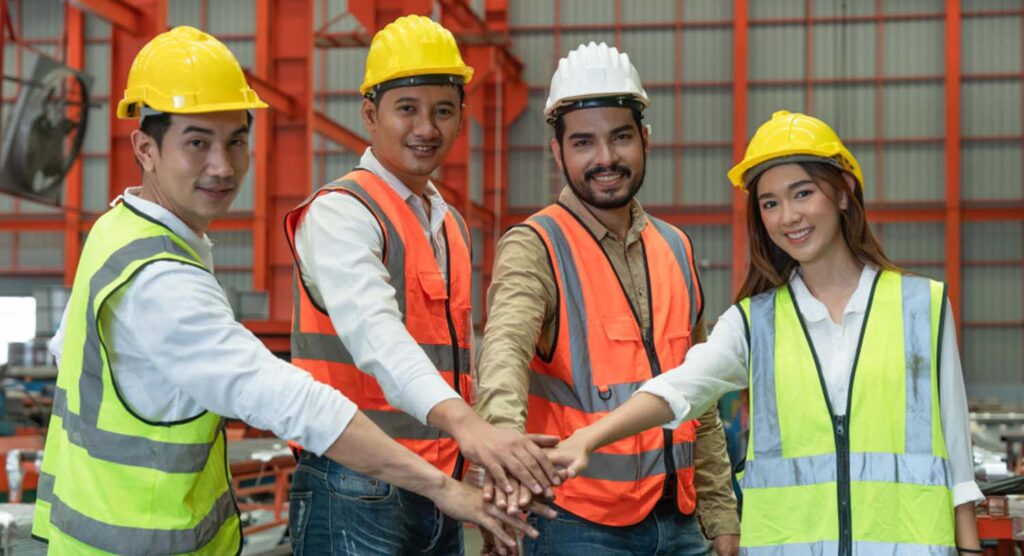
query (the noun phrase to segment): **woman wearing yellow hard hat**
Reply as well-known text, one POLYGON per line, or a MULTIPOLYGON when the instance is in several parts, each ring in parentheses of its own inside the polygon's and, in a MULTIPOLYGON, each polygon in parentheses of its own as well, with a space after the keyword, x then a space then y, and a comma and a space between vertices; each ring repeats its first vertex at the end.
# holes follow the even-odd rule
POLYGON ((964 388, 951 313, 943 284, 902 271, 888 259, 867 224, 863 198, 863 174, 857 161, 829 125, 809 115, 779 111, 754 134, 742 161, 728 172, 729 180, 748 194, 747 222, 751 262, 736 304, 722 315, 706 343, 692 347, 680 368, 651 380, 632 399, 598 423, 578 431, 551 454, 575 473, 585 468, 592 450, 655 425, 675 423, 698 416, 726 392, 750 388, 750 437, 743 475, 742 554, 910 554, 947 555, 981 553, 973 507, 983 497, 974 481, 964 388))

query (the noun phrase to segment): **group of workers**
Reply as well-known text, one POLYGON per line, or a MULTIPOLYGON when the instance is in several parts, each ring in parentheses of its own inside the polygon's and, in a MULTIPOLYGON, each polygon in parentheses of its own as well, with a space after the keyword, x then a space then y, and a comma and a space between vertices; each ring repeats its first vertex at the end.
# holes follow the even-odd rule
POLYGON ((289 531, 294 554, 462 554, 462 520, 479 524, 490 552, 528 554, 708 554, 731 555, 980 554, 973 505, 982 496, 973 478, 964 389, 952 319, 943 284, 908 273, 889 261, 865 220, 862 168, 830 127, 809 115, 779 111, 757 131, 728 180, 746 192, 750 263, 742 290, 708 336, 694 247, 685 232, 646 213, 637 201, 651 145, 644 114, 651 102, 628 55, 604 44, 582 44, 558 62, 543 115, 555 131, 549 147, 566 183, 557 200, 502 235, 487 296, 488 322, 475 367, 471 302, 471 234, 431 181, 463 126, 465 88, 473 77, 450 31, 426 17, 405 15, 375 34, 367 56, 361 117, 371 142, 354 170, 319 189, 286 216, 285 230, 296 264, 291 364, 278 359, 236 320, 215 275, 209 224, 228 210, 249 167, 253 110, 265 108, 230 52, 218 39, 191 27, 177 27, 154 38, 136 55, 117 116, 140 121, 130 140, 142 174, 141 185, 127 188, 88 233, 61 328, 52 345, 60 370, 40 478, 33 531, 56 554, 237 554, 242 546, 241 524, 226 461, 224 420, 236 418, 296 443, 297 463, 290 492, 289 531), (741 527, 716 399, 728 391, 748 388, 751 405, 741 527))

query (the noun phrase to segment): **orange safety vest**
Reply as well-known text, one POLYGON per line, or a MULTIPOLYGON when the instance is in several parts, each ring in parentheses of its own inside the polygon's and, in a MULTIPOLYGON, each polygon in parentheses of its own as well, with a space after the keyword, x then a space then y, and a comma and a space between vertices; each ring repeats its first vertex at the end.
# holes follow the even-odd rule
MULTIPOLYGON (((578 429, 591 424, 626 401, 646 380, 680 365, 692 342, 692 332, 702 312, 702 293, 688 236, 677 228, 650 216, 641 236, 649 297, 650 327, 644 330, 605 252, 584 224, 561 203, 544 208, 524 224, 537 233, 547 248, 558 290, 555 342, 550 354, 537 353, 532 361, 527 423, 527 431, 566 437, 578 429)), ((686 422, 673 431, 656 427, 604 447, 591 455, 588 468, 578 477, 556 488, 556 505, 587 520, 609 526, 628 526, 639 522, 649 514, 666 490, 666 470, 675 473, 677 507, 684 515, 694 512, 696 504, 693 463, 697 421, 686 422)))
POLYGON ((292 363, 309 372, 319 381, 332 385, 357 404, 360 410, 394 439, 448 474, 461 474, 462 458, 455 441, 444 433, 389 405, 376 379, 355 366, 352 357, 338 336, 325 309, 313 301, 301 277, 294 235, 311 202, 322 194, 351 194, 371 211, 377 220, 384 237, 383 260, 396 293, 396 300, 408 332, 430 359, 447 382, 469 403, 472 385, 470 373, 471 281, 470 237, 464 221, 451 207, 446 215, 443 229, 448 255, 448 284, 437 265, 433 250, 426 238, 420 221, 400 196, 378 176, 366 170, 357 169, 320 189, 286 215, 285 225, 295 264, 295 299, 291 340, 292 363))

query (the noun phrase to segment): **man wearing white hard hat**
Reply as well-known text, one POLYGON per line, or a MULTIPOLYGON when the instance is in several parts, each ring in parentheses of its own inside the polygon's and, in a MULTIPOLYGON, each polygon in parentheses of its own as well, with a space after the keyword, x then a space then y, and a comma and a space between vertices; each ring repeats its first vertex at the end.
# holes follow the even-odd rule
POLYGON ((225 213, 237 195, 250 161, 251 110, 267 107, 247 84, 239 64, 224 44, 200 30, 182 26, 158 35, 135 56, 117 116, 140 121, 130 138, 143 177, 140 187, 129 187, 95 223, 84 246, 67 309, 51 348, 60 363, 56 391, 40 474, 32 535, 48 542, 51 554, 237 554, 242 550, 241 523, 226 459, 224 418, 235 418, 303 444, 307 449, 427 496, 457 518, 479 522, 505 537, 498 520, 516 526, 506 515, 483 506, 480 492, 450 478, 386 436, 342 394, 273 355, 237 321, 214 274, 212 243, 206 234, 212 221, 225 213))
MULTIPOLYGON (((488 298, 488 319, 479 365, 479 410, 492 424, 565 438, 623 403, 648 379, 679 364, 692 343, 704 341, 703 298, 690 239, 683 231, 646 213, 634 198, 643 183, 650 142, 641 118, 650 101, 627 55, 608 45, 591 43, 577 48, 560 61, 551 83, 544 115, 555 130, 550 149, 567 182, 557 201, 508 231, 499 242, 488 298)), ((674 430, 653 428, 592 454, 590 468, 556 489, 557 520, 531 520, 542 536, 525 542, 526 554, 707 554, 706 534, 720 554, 737 553, 739 525, 721 424, 714 408, 697 420, 684 423, 674 430)))

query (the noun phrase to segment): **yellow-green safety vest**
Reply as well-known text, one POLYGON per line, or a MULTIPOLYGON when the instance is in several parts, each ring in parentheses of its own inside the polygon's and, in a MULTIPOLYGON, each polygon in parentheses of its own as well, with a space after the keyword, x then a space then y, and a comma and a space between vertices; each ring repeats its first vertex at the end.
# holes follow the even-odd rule
POLYGON ((741 552, 747 555, 955 555, 955 524, 951 476, 941 424, 938 397, 938 369, 946 294, 944 284, 924 278, 881 270, 873 284, 853 368, 845 415, 835 416, 818 359, 791 289, 787 286, 742 300, 738 305, 746 321, 749 347, 750 431, 745 471, 740 483, 743 493, 741 552))
POLYGON ((98 218, 85 244, 70 297, 53 409, 42 461, 32 535, 47 541, 53 554, 238 554, 241 548, 240 520, 230 482, 222 417, 209 412, 175 422, 154 422, 141 417, 125 404, 110 369, 105 312, 111 310, 107 303, 118 296, 144 266, 156 261, 174 261, 206 269, 198 255, 170 229, 123 203, 98 218))

